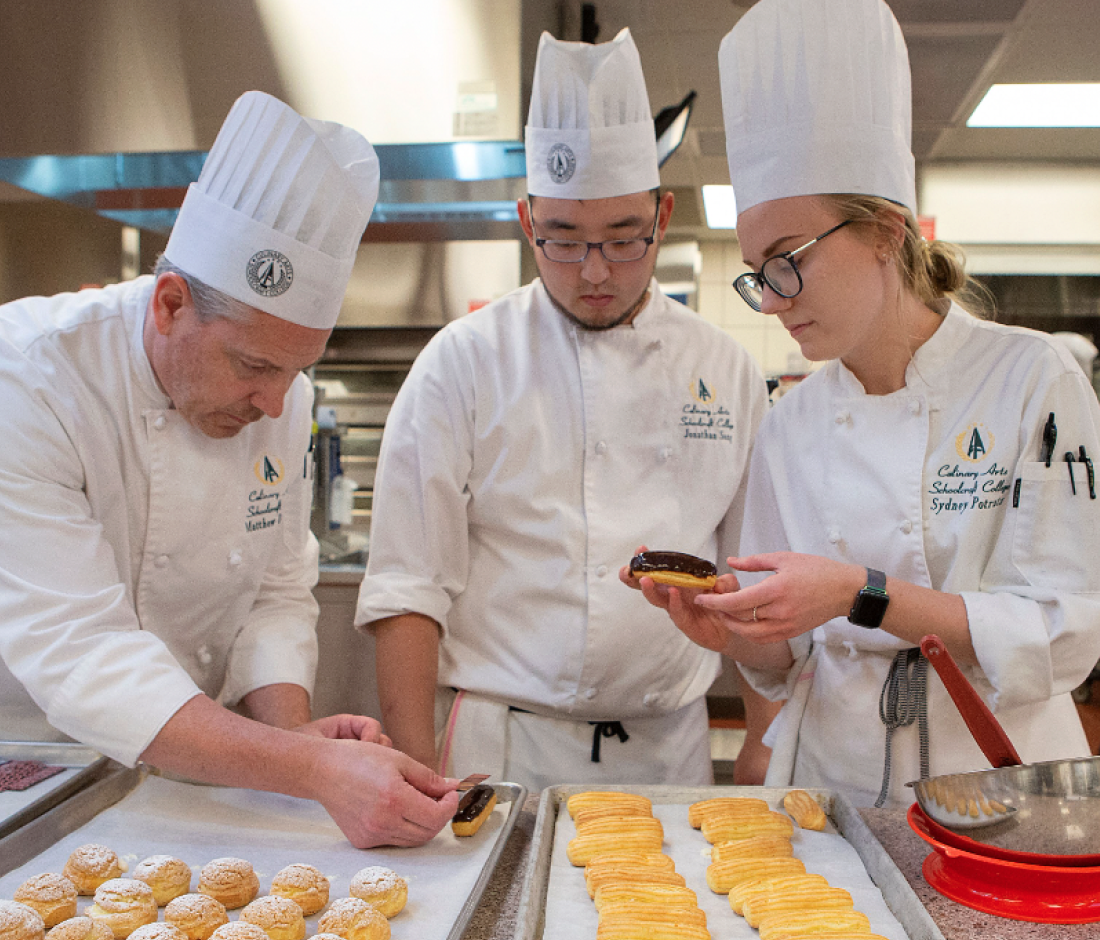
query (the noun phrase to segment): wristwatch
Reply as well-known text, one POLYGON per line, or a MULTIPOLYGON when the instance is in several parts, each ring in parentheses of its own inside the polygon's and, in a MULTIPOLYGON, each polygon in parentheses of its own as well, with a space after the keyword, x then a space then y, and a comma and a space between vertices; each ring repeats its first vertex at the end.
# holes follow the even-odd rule
POLYGON ((889 603, 889 596, 886 591, 886 575, 881 571, 867 568, 867 585, 858 592, 848 617, 849 621, 856 625, 871 629, 880 627, 889 603))

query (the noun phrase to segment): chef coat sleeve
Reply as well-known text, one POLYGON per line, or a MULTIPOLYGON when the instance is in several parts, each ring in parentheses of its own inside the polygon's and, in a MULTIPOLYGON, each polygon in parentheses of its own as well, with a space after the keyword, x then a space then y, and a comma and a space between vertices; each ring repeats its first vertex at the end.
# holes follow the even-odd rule
POLYGON ((48 379, 0 340, 0 427, 5 442, 0 450, 0 645, 3 661, 58 730, 127 765, 132 765, 177 709, 201 691, 158 637, 140 629, 131 597, 127 594, 113 553, 84 495, 82 459, 65 427, 48 379))
POLYGON ((445 330, 435 336, 418 357, 398 395, 386 421, 376 480, 367 573, 361 586, 355 622, 361 627, 383 618, 410 612, 426 615, 445 629, 452 600, 466 587, 468 569, 467 482, 471 473, 474 411, 472 371, 454 330, 445 330))
MULTIPOLYGON (((319 547, 310 527, 312 477, 303 472, 292 473, 283 504, 282 538, 277 552, 265 571, 259 591, 246 620, 231 646, 220 701, 232 706, 250 692, 267 685, 286 683, 300 686, 312 695, 318 658, 317 623, 319 608, 312 592, 318 580, 319 547)), ((295 453, 301 457, 291 465, 305 468, 312 426, 313 389, 307 377, 301 374, 288 398, 289 406, 284 413, 294 428, 295 453)))
MULTIPOLYGON (((740 538, 740 554, 745 556, 790 550, 772 481, 771 473, 781 471, 781 467, 774 469, 769 465, 765 456, 768 450, 767 446, 754 446, 749 468, 740 538)), ((752 687, 767 699, 774 701, 789 699, 811 645, 811 634, 805 633, 788 641, 795 664, 788 670, 779 671, 754 668, 739 662, 738 668, 752 687)), ((746 587, 763 579, 768 573, 738 572, 740 584, 746 587)), ((768 433, 769 422, 764 421, 757 434, 756 440, 759 445, 768 433)))
POLYGON ((1100 457, 1100 409, 1095 392, 1067 355, 1056 376, 1032 395, 1021 425, 1020 454, 1012 479, 1021 481, 1017 507, 1010 492, 1006 500, 1003 521, 982 574, 980 591, 962 591, 974 647, 984 676, 992 687, 988 694, 992 708, 1006 708, 1048 699, 1077 687, 1100 658, 1100 499, 1090 499, 1084 467, 1077 468, 1075 497, 1072 492, 1064 454, 1083 445, 1092 458, 1100 457), (1058 435, 1051 467, 1038 460, 1042 427, 1050 411, 1055 413, 1058 435))

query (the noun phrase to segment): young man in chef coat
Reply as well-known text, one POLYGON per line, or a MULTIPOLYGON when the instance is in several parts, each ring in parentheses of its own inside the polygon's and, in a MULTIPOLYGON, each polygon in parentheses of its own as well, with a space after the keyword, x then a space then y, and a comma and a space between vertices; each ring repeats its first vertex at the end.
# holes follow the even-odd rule
POLYGON ((15 301, 0 308, 0 603, 0 716, 5 738, 48 740, 68 735, 129 766, 139 761, 207 782, 281 792, 320 800, 355 845, 416 844, 433 836, 455 811, 454 786, 389 746, 372 719, 346 715, 310 723, 309 700, 316 662, 316 544, 310 532, 312 388, 302 372, 324 352, 379 187, 378 161, 369 143, 348 127, 305 119, 272 97, 251 91, 236 102, 183 206, 155 275, 97 290, 15 301))
POLYGON ((710 783, 712 776, 705 694, 719 671, 719 659, 688 642, 619 582, 615 574, 641 544, 720 560, 736 552, 745 474, 753 433, 765 410, 766 385, 748 353, 727 335, 663 294, 653 278, 657 251, 673 210, 673 195, 660 193, 654 126, 637 50, 627 30, 599 46, 541 38, 526 136, 529 199, 519 202, 520 221, 541 273, 539 280, 444 328, 419 356, 387 420, 376 483, 370 554, 355 621, 375 633, 383 724, 397 747, 446 773, 482 772, 537 788, 558 783, 710 783))

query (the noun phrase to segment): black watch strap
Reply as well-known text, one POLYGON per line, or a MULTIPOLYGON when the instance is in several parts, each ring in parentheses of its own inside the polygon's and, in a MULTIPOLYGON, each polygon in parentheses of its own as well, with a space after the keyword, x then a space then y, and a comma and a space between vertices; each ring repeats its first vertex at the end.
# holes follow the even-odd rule
POLYGON ((853 624, 870 629, 881 627, 889 602, 889 596, 886 590, 886 575, 877 569, 867 568, 867 579, 866 586, 860 590, 851 609, 848 619, 853 624))

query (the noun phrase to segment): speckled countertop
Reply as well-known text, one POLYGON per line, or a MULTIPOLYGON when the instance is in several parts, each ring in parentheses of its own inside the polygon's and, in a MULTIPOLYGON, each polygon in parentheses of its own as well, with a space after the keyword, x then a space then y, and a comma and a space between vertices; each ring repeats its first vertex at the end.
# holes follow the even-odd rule
MULTIPOLYGON (((1066 925, 1047 925, 1005 919, 976 911, 943 897, 926 883, 920 872, 929 847, 908 827, 904 810, 871 810, 861 810, 861 816, 909 882, 947 940, 1095 940, 1100 940, 1100 924, 1066 925)), ((513 940, 524 878, 529 859, 529 850, 535 826, 539 797, 537 793, 529 796, 504 849, 494 877, 487 887, 480 904, 463 936, 463 940, 513 940)))

